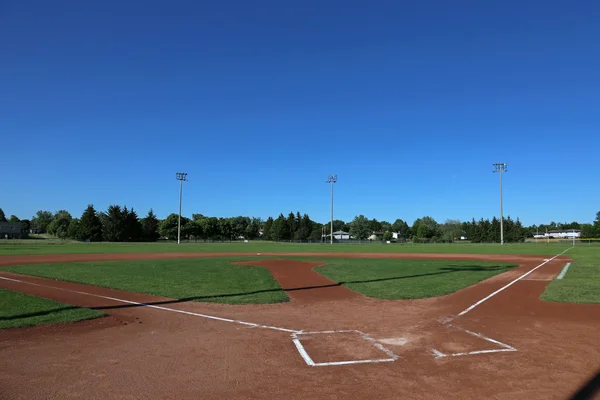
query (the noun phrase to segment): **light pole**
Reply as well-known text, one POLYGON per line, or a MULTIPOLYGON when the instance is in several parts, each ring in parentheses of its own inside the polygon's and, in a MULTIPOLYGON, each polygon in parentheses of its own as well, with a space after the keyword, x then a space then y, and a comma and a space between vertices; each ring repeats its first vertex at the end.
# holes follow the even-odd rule
POLYGON ((331 230, 330 235, 331 233, 330 243, 333 244, 333 226, 334 206, 334 185, 337 181, 337 175, 331 174, 329 174, 326 183, 331 183, 331 230))
POLYGON ((501 245, 504 245, 503 219, 503 208, 502 185, 502 174, 507 171, 507 164, 505 163, 494 163, 493 165, 495 168, 493 172, 495 173, 499 173, 500 175, 500 225, 501 241, 501 245))
POLYGON ((178 224, 178 234, 177 243, 180 244, 181 228, 181 222, 182 200, 182 187, 183 181, 187 181, 187 173, 177 172, 176 175, 176 179, 180 181, 179 211, 178 224))

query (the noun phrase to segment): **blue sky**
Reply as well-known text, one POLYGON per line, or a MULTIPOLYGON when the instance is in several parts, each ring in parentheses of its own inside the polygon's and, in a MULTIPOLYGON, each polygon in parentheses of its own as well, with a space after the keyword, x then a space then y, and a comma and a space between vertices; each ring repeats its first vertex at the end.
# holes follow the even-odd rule
POLYGON ((600 145, 600 3, 593 1, 360 1, 146 1, 105 1, 101 2, 5 0, 0 6, 0 87, 1 203, 4 212, 28 219, 39 209, 66 209, 79 216, 89 202, 103 210, 110 204, 126 204, 144 214, 152 207, 161 218, 178 209, 177 170, 189 173, 184 189, 184 212, 220 216, 247 215, 262 217, 298 210, 321 222, 329 219, 329 187, 325 182, 328 173, 339 174, 335 190, 336 218, 350 220, 359 213, 378 220, 413 219, 429 214, 441 222, 447 218, 490 218, 498 214, 498 175, 492 173, 492 162, 508 162, 504 188, 505 213, 530 224, 554 221, 592 221, 600 207, 598 152, 600 145))

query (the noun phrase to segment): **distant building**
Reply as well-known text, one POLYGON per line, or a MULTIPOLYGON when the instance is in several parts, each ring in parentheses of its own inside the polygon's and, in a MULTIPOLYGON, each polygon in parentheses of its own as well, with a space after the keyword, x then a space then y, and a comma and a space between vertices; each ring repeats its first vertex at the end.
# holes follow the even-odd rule
POLYGON ((566 239, 581 238, 581 231, 577 229, 566 229, 564 230, 553 230, 546 232, 542 234, 538 233, 533 235, 534 238, 539 239, 566 239))
POLYGON ((21 226, 20 222, 15 223, 10 222, 0 222, 0 239, 22 239, 21 226))
MULTIPOLYGON (((350 233, 342 231, 335 231, 334 233, 333 231, 333 236, 334 240, 347 240, 354 239, 350 234, 350 233)), ((325 238, 329 238, 332 236, 329 234, 321 236, 325 238)))

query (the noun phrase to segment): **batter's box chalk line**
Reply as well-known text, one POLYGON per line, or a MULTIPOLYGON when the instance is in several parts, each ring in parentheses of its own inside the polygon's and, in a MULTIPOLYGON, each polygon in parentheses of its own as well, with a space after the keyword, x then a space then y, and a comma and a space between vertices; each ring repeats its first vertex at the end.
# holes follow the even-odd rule
POLYGON ((485 354, 507 352, 516 352, 517 349, 509 345, 483 335, 479 333, 474 332, 461 328, 451 325, 446 325, 456 329, 483 340, 487 341, 496 345, 500 348, 492 349, 480 350, 467 352, 451 353, 444 353, 436 349, 432 349, 433 357, 437 359, 448 357, 455 357, 485 354))
POLYGON ((358 364, 391 362, 396 361, 399 357, 390 350, 386 348, 369 335, 359 330, 333 330, 331 331, 326 331, 306 332, 302 331, 296 332, 291 335, 294 344, 307 365, 312 367, 327 366, 334 366, 358 364), (373 359, 365 359, 347 360, 327 362, 315 362, 310 356, 302 343, 301 336, 318 335, 348 334, 349 333, 357 334, 370 345, 373 346, 385 354, 388 357, 373 359))

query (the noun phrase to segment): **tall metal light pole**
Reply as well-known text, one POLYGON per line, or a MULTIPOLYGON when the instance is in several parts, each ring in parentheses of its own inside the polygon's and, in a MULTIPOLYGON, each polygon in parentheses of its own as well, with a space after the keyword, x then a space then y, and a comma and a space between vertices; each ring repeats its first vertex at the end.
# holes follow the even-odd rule
POLYGON ((179 208, 178 229, 178 234, 177 243, 180 244, 181 228, 181 223, 182 201, 182 187, 183 181, 187 181, 187 173, 177 172, 176 175, 176 179, 180 181, 180 191, 179 208))
POLYGON ((331 174, 330 174, 326 182, 331 184, 331 234, 330 243, 333 244, 333 226, 334 206, 334 185, 337 181, 337 175, 331 174))
POLYGON ((501 245, 505 244, 504 243, 503 220, 503 208, 502 185, 502 174, 507 171, 507 164, 505 163, 494 163, 493 165, 495 168, 493 172, 495 173, 499 173, 500 175, 500 221, 501 241, 501 245))

